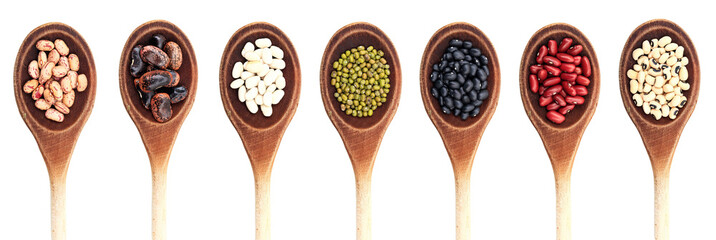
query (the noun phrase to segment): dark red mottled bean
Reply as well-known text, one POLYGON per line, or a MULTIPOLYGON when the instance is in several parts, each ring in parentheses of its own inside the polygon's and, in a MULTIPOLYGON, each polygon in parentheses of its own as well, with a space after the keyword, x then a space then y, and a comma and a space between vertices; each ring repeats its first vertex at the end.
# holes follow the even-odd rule
POLYGON ((176 43, 172 41, 168 42, 167 42, 163 49, 164 51, 168 56, 170 61, 169 62, 169 68, 174 69, 172 70, 177 70, 181 67, 183 59, 181 50, 180 46, 176 43))
POLYGON ((153 117, 159 122, 162 123, 167 121, 171 118, 172 114, 171 104, 171 100, 168 94, 164 93, 157 93, 152 97, 151 104, 151 109, 153 117))
POLYGON ((170 59, 168 55, 158 47, 149 45, 150 46, 144 46, 140 52, 140 55, 143 61, 157 67, 161 69, 166 69, 170 62, 170 59))

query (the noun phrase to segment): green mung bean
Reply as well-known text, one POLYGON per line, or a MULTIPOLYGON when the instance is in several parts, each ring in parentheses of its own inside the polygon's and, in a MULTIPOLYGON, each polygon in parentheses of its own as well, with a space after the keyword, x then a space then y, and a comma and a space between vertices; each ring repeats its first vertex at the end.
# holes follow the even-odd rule
POLYGON ((333 96, 340 102, 340 109, 348 115, 356 117, 367 117, 372 116, 375 110, 380 106, 387 101, 387 97, 390 87, 390 67, 385 58, 383 50, 378 50, 371 46, 366 47, 362 46, 358 46, 342 53, 339 59, 333 63, 333 70, 331 74, 331 85, 337 89, 333 96))

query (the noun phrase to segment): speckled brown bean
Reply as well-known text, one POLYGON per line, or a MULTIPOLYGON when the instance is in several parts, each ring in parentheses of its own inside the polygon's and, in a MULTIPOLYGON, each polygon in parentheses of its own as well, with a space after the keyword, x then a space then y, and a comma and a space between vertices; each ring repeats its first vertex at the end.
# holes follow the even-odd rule
POLYGON ((26 82, 23 87, 23 91, 28 94, 31 93, 38 87, 39 83, 38 81, 33 79, 26 82))
POLYGON ((57 65, 61 57, 59 53, 56 49, 51 51, 50 52, 48 55, 48 62, 51 62, 57 65))
POLYGON ((63 122, 64 120, 64 115, 58 111, 53 108, 49 108, 45 113, 46 118, 56 122, 63 122))
POLYGON ((171 41, 167 43, 166 44, 163 49, 166 54, 168 55, 170 60, 169 67, 170 68, 174 70, 178 70, 181 67, 183 59, 181 50, 180 46, 176 43, 172 41, 171 41))
POLYGON ((77 55, 75 54, 70 54, 68 58, 69 66, 70 70, 73 71, 79 71, 80 65, 79 59, 77 55))
POLYGON ((40 51, 38 54, 38 60, 37 58, 39 68, 43 68, 48 61, 48 59, 47 55, 44 51, 40 51))
POLYGON ((166 69, 170 62, 169 56, 165 52, 158 48, 154 46, 148 45, 150 46, 144 46, 141 51, 140 54, 143 61, 150 64, 155 66, 161 69, 166 69))
POLYGON ((58 65, 59 66, 55 66, 52 70, 52 74, 55 79, 61 79, 61 78, 66 76, 69 70, 68 68, 64 66, 58 65))
POLYGON ((44 84, 44 83, 52 78, 52 70, 55 66, 55 64, 51 62, 48 62, 41 70, 40 75, 38 79, 40 84, 44 84))
POLYGON ((49 89, 45 89, 43 93, 43 98, 51 105, 55 103, 56 101, 52 93, 49 89))
POLYGON ((69 62, 68 57, 64 56, 62 57, 61 57, 58 64, 59 66, 63 66, 69 69, 69 62))
POLYGON ((53 105, 59 112, 64 114, 68 114, 70 113, 70 109, 62 102, 56 101, 53 105))
POLYGON ((77 79, 78 83, 77 88, 78 92, 82 92, 85 91, 88 85, 88 80, 85 74, 80 74, 77 79))
POLYGON ((67 106, 68 107, 72 107, 74 103, 75 99, 75 94, 74 90, 71 90, 63 96, 63 101, 62 99, 63 104, 67 106))
POLYGON ((68 78, 69 76, 72 89, 76 89, 78 85, 78 76, 77 72, 73 71, 69 71, 67 74, 67 76, 68 78))
POLYGON ((61 87, 63 92, 66 93, 67 93, 73 90, 69 76, 65 76, 60 82, 61 87))
POLYGON ((36 44, 36 48, 41 51, 50 51, 54 49, 54 45, 51 41, 47 40, 39 40, 36 44))
POLYGON ((28 66, 28 72, 31 78, 33 79, 37 79, 39 76, 39 71, 40 73, 38 62, 35 60, 33 60, 28 66))
POLYGON ((143 92, 147 92, 154 91, 162 87, 166 86, 170 84, 172 79, 172 75, 169 71, 161 70, 155 70, 146 73, 142 75, 140 79, 139 86, 143 92))
POLYGON ((33 100, 37 100, 41 98, 42 97, 45 90, 44 86, 40 85, 32 92, 31 96, 33 100))
POLYGON ((69 49, 65 42, 61 39, 56 39, 54 43, 55 47, 55 48, 59 53, 62 56, 66 56, 68 55, 70 50, 69 49))
POLYGON ((153 116, 158 122, 162 123, 167 121, 172 117, 171 101, 169 95, 165 93, 157 93, 152 97, 151 104, 151 109, 153 116))
POLYGON ((63 95, 63 92, 60 83, 56 81, 51 81, 49 87, 50 90, 57 101, 59 101, 62 99, 63 95))
POLYGON ((39 99, 35 101, 35 107, 40 110, 44 110, 43 111, 48 109, 52 106, 44 99, 39 99))

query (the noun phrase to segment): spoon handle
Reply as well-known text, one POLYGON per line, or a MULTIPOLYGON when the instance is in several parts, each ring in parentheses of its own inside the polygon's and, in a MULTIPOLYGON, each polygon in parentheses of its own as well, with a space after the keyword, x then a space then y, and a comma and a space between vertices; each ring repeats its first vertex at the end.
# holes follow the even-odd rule
POLYGON ((65 205, 66 199, 66 175, 62 174, 63 175, 51 177, 51 232, 52 240, 66 240, 66 223, 65 225, 66 217, 65 205))
POLYGON ((557 229, 557 240, 571 240, 571 201, 570 188, 571 182, 569 176, 557 175, 556 180, 556 195, 557 229))
POLYGON ((255 223, 256 227, 255 238, 257 240, 271 240, 270 221, 270 175, 260 174, 262 175, 255 175, 255 223))
POLYGON ((371 218, 371 173, 358 174, 357 172, 356 177, 356 219, 357 229, 356 227, 357 240, 372 240, 371 218))
POLYGON ((166 238, 166 176, 167 167, 160 167, 158 168, 153 168, 152 171, 152 240, 165 240, 166 238))
POLYGON ((655 185, 654 199, 654 203, 655 239, 658 240, 669 240, 669 176, 668 172, 664 173, 655 173, 654 185, 655 185))
POLYGON ((455 180, 456 200, 456 240, 467 240, 471 239, 471 221, 470 216, 471 212, 470 205, 470 176, 469 172, 466 174, 457 175, 455 180))

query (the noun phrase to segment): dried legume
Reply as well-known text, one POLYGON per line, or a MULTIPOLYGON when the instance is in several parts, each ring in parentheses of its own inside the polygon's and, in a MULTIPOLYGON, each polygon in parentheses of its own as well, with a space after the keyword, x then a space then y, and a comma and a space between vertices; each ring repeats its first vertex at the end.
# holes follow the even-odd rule
POLYGON ((239 61, 235 63, 232 72, 232 76, 235 80, 230 83, 231 89, 238 89, 238 97, 240 102, 244 102, 249 112, 253 114, 257 113, 259 109, 265 117, 269 117, 273 114, 272 105, 278 104, 284 95, 285 81, 282 70, 286 67, 283 52, 278 46, 273 46, 270 38, 258 38, 254 43, 250 42, 245 43, 241 55, 247 61, 243 62, 239 61), (284 84, 278 85, 278 79, 282 79, 284 84))
POLYGON ((332 66, 334 70, 331 73, 331 85, 335 87, 336 91, 334 96, 340 104, 340 109, 348 115, 355 117, 370 117, 378 107, 382 106, 387 100, 387 96, 390 90, 390 66, 384 57, 385 53, 371 46, 366 47, 362 45, 346 51, 339 56, 339 59, 334 62, 332 66))

